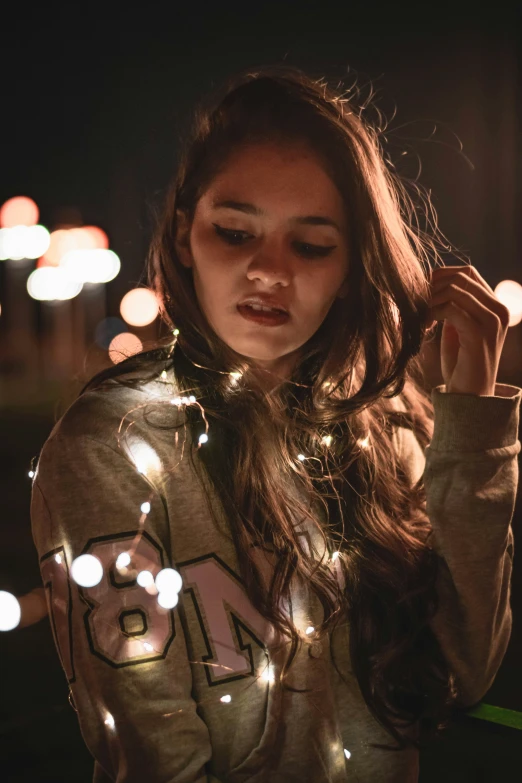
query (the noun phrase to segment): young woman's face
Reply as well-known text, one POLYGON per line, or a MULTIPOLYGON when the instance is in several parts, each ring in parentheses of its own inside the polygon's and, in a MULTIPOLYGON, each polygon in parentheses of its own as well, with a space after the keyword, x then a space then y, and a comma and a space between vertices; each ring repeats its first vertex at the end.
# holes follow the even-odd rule
POLYGON ((259 144, 243 148, 235 154, 198 202, 190 231, 182 213, 178 213, 179 223, 177 249, 181 262, 192 269, 195 289, 199 303, 208 321, 218 336, 240 355, 253 359, 255 366, 287 378, 299 356, 299 350, 313 335, 324 321, 336 297, 345 295, 349 260, 346 218, 342 197, 313 150, 304 145, 288 147, 269 144, 259 144), (261 325, 242 317, 236 306, 248 295, 266 294, 283 303, 290 316, 285 324, 274 326, 261 325), (236 202, 227 207, 220 202, 236 202))

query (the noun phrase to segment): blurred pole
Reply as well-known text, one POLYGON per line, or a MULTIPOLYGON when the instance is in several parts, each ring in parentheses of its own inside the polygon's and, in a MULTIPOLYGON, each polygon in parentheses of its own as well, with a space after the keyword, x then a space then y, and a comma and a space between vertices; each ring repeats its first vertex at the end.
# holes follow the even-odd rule
POLYGON ((32 382, 36 379, 38 366, 37 353, 38 349, 33 320, 33 302, 27 291, 27 278, 34 268, 34 261, 30 259, 12 260, 5 260, 5 291, 2 316, 6 322, 7 341, 6 353, 13 371, 13 376, 22 383, 32 382))

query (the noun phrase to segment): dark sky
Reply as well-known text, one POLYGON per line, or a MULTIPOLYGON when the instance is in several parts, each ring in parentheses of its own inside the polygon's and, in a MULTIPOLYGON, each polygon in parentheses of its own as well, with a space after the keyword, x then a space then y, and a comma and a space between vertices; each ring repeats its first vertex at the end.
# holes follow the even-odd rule
POLYGON ((12 10, 1 37, 2 98, 0 203, 18 193, 33 197, 41 207, 41 221, 50 229, 72 209, 78 209, 84 222, 98 224, 108 232, 112 246, 121 257, 125 269, 110 286, 118 297, 138 279, 150 230, 150 205, 158 201, 175 165, 178 135, 184 127, 193 102, 236 70, 265 63, 287 62, 333 81, 344 79, 347 87, 356 79, 366 95, 371 80, 379 107, 390 123, 389 140, 396 152, 407 148, 408 154, 401 162, 404 174, 412 178, 420 173, 420 183, 431 190, 442 228, 465 251, 473 251, 478 266, 501 241, 503 262, 510 266, 520 249, 520 236, 516 236, 514 214, 518 177, 514 173, 520 124, 520 58, 514 13, 497 5, 484 11, 461 12, 420 5, 414 15, 395 3, 385 15, 374 3, 326 2, 259 2, 257 9, 244 2, 201 4, 169 3, 170 14, 142 4, 107 15, 107 9, 80 13, 74 5, 12 10))

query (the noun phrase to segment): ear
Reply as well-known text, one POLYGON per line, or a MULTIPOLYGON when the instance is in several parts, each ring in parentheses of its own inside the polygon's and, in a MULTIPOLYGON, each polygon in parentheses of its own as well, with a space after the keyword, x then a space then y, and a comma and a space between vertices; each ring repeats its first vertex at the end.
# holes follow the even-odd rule
POLYGON ((175 246, 178 257, 182 264, 188 268, 192 267, 193 261, 189 240, 190 234, 190 227, 187 214, 184 210, 177 209, 176 212, 177 224, 175 246))

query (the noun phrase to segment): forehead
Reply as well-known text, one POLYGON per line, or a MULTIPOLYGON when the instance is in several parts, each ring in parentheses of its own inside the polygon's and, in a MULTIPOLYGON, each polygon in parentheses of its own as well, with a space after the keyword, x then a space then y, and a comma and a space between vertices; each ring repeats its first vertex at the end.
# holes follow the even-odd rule
POLYGON ((289 145, 267 143, 244 146, 232 154, 211 183, 202 198, 207 207, 214 202, 227 199, 253 202, 269 212, 271 205, 294 212, 323 212, 342 221, 344 214, 343 200, 336 186, 327 173, 320 158, 311 147, 303 143, 289 145))

